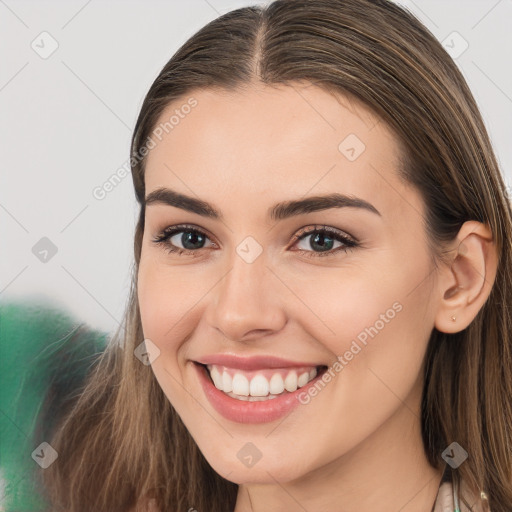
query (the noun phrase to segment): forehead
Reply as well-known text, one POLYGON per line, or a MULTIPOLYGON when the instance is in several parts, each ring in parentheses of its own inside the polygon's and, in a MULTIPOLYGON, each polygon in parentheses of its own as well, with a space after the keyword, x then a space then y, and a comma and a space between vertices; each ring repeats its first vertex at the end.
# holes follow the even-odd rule
POLYGON ((170 187, 186 193, 193 192, 203 199, 228 204, 234 193, 240 198, 265 203, 265 198, 280 200, 318 193, 340 192, 357 195, 373 202, 380 211, 397 210, 397 194, 407 195, 413 193, 397 176, 400 154, 400 142, 386 123, 359 101, 350 95, 330 93, 314 85, 300 84, 272 87, 260 84, 233 91, 216 89, 196 90, 167 106, 158 121, 152 136, 154 144, 146 160, 146 193, 159 187, 170 187))

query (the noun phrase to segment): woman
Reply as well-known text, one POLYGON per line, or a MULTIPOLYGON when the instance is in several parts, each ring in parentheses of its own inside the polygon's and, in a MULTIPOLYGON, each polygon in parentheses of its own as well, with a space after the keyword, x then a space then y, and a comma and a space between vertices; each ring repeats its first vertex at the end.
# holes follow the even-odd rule
POLYGON ((511 207, 489 138, 474 100, 459 70, 435 38, 409 12, 385 0, 278 0, 265 7, 240 8, 214 20, 188 40, 164 67, 145 97, 132 139, 132 175, 140 212, 134 243, 135 260, 131 296, 124 327, 106 350, 74 408, 50 443, 60 456, 44 475, 53 510, 79 511, 176 510, 255 512, 265 510, 391 511, 512 510, 511 207))

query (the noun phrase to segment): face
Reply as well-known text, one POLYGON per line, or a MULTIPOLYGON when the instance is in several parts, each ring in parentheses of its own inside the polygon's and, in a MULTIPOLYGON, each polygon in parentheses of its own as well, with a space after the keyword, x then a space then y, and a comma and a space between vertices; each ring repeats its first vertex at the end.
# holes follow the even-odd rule
POLYGON ((170 105, 159 119, 162 124, 175 115, 172 127, 155 132, 146 164, 146 215, 138 282, 138 295, 144 335, 159 351, 151 366, 155 377, 210 464, 219 473, 235 483, 288 481, 348 459, 350 455, 380 438, 403 435, 404 422, 418 423, 424 353, 434 323, 435 307, 430 296, 434 278, 423 221, 424 205, 419 193, 398 178, 399 142, 389 128, 358 102, 343 95, 335 96, 311 84, 273 88, 256 84, 240 93, 204 89, 170 105))

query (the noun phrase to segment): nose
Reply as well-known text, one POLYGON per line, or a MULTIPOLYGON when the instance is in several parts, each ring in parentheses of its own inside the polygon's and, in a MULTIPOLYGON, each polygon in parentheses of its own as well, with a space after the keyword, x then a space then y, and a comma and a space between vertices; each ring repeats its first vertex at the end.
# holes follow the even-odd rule
POLYGON ((267 267, 267 262, 262 253, 252 264, 247 262, 235 253, 232 259, 232 266, 217 285, 211 291, 211 300, 205 312, 206 318, 210 326, 219 331, 227 338, 232 341, 249 341, 279 331, 286 323, 286 312, 280 299, 283 295, 283 290, 284 286, 271 269, 267 267))

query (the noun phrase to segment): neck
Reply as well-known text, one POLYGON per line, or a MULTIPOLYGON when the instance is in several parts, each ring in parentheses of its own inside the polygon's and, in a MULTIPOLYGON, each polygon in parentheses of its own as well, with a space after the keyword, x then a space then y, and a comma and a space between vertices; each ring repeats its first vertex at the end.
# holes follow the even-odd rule
POLYGON ((428 462, 424 453, 419 416, 419 405, 410 409, 403 403, 393 416, 369 437, 349 452, 297 480, 282 483, 256 484, 240 484, 234 512, 285 512, 291 510, 339 510, 345 512, 379 511, 384 512, 431 512, 439 489, 443 471, 434 469, 428 462))

